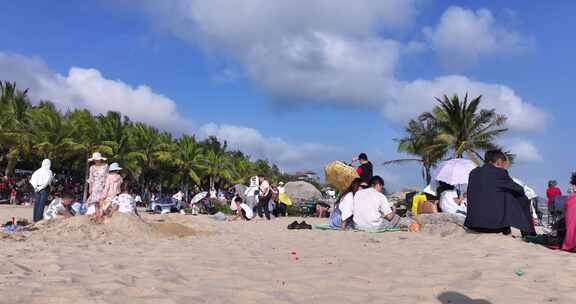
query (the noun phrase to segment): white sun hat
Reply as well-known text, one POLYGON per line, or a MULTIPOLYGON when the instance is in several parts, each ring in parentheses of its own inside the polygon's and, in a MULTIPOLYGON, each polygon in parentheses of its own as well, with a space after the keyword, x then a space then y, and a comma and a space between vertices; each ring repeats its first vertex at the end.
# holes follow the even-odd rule
POLYGON ((91 155, 93 156, 87 160, 90 162, 96 161, 100 160, 105 161, 108 159, 104 157, 99 152, 95 152, 91 155))
POLYGON ((122 170, 122 169, 117 162, 115 162, 111 164, 109 168, 109 171, 118 171, 122 170))

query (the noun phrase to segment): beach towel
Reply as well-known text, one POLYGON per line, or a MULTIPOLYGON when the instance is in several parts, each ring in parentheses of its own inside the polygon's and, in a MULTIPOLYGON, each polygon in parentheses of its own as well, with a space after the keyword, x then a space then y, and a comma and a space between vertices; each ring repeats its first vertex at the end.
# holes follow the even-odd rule
MULTIPOLYGON (((359 230, 354 229, 350 231, 360 232, 377 233, 391 232, 408 231, 407 229, 401 228, 383 228, 385 229, 369 230, 371 231, 359 230)), ((312 225, 314 230, 334 230, 339 231, 342 230, 338 228, 334 228, 329 224, 314 224, 316 225, 312 225)))

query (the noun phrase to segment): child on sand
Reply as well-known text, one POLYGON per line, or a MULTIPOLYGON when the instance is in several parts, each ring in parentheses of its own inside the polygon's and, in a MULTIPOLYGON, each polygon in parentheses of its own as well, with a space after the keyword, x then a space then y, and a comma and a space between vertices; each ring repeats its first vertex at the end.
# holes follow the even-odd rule
POLYGON ((236 220, 241 218, 248 221, 252 219, 254 215, 252 208, 250 208, 247 204, 243 203, 243 201, 241 197, 238 196, 233 198, 231 205, 231 210, 236 211, 236 215, 230 220, 236 220))
POLYGON ((49 220, 55 219, 61 217, 67 218, 73 216, 73 214, 70 210, 70 208, 74 202, 74 196, 68 192, 64 192, 61 197, 57 197, 53 199, 44 215, 44 219, 49 220))
POLYGON ((106 179, 104 190, 104 199, 100 203, 100 207, 103 213, 103 214, 107 214, 111 211, 108 210, 112 203, 112 201, 117 195, 121 193, 121 186, 123 182, 123 178, 118 172, 123 169, 120 167, 118 163, 112 163, 109 168, 109 172, 106 179))
POLYGON ((128 188, 130 188, 126 184, 122 184, 122 193, 117 196, 113 199, 111 209, 112 207, 112 213, 117 211, 124 214, 133 215, 138 215, 136 207, 136 203, 134 198, 131 192, 128 188))

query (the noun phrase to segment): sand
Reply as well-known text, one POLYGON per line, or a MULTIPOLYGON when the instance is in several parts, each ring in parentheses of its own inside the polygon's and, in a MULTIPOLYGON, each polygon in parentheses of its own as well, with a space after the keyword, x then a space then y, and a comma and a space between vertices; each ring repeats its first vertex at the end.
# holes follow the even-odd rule
MULTIPOLYGON (((145 222, 137 222, 121 217, 107 225, 126 228, 125 234, 110 230, 106 227, 96 227, 83 219, 51 224, 43 229, 23 233, 21 239, 0 238, 0 303, 315 303, 574 303, 576 299, 574 276, 576 272, 576 255, 551 250, 510 237, 427 230, 418 233, 400 232, 377 234, 356 232, 287 230, 287 226, 294 218, 249 222, 219 222, 208 217, 173 214, 167 216, 144 215, 145 222), (83 231, 91 226, 97 233, 83 231)), ((29 218, 32 212, 30 208, 0 206, 0 221, 4 222, 14 215, 29 218)), ((316 219, 306 220, 312 223, 321 223, 316 219)))

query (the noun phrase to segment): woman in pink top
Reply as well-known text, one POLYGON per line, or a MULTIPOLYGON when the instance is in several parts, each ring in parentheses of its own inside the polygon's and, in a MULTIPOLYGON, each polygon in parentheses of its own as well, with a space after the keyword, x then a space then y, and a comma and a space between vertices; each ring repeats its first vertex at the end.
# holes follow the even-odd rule
POLYGON ((116 163, 112 163, 109 168, 109 172, 106 181, 104 189, 104 200, 100 203, 102 212, 106 212, 108 208, 111 204, 114 198, 121 193, 121 186, 123 182, 123 179, 119 172, 122 168, 116 163))
POLYGON ((565 206, 566 235, 562 248, 563 250, 568 251, 576 251, 576 172, 571 175, 571 182, 572 194, 566 199, 565 206))

